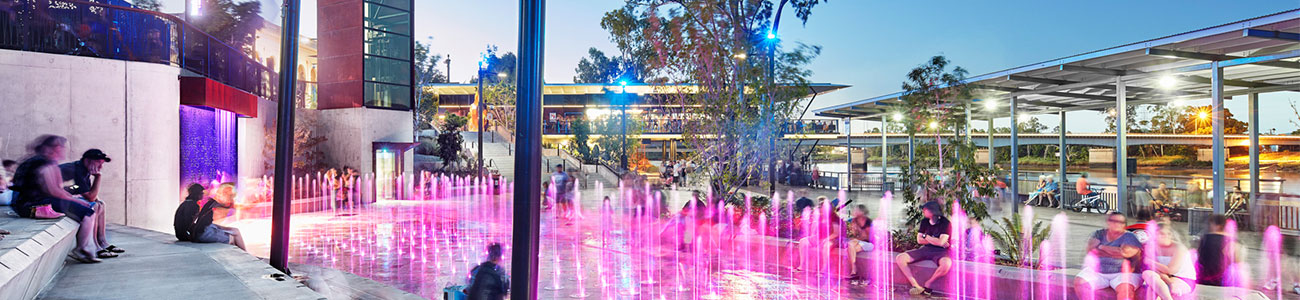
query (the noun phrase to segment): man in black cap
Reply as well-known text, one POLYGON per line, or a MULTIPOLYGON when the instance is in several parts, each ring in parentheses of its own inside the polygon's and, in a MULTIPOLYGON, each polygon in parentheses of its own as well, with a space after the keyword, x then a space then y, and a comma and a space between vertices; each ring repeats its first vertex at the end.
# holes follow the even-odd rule
POLYGON ((93 224, 95 228, 94 235, 98 250, 96 254, 99 258, 112 258, 126 251, 108 243, 106 235, 106 222, 103 202, 98 197, 100 189, 101 171, 105 163, 110 162, 111 158, 100 149, 88 149, 82 156, 80 160, 59 165, 60 170, 64 181, 72 181, 72 185, 64 187, 68 193, 80 197, 89 202, 99 202, 100 213, 96 214, 97 218, 93 224))

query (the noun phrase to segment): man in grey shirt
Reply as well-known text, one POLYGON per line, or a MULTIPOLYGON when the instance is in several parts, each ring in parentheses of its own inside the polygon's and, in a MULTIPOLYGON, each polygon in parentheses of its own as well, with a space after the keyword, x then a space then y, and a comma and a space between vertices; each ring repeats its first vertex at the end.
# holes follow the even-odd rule
POLYGON ((1117 299, 1133 299, 1135 292, 1141 281, 1140 277, 1136 272, 1136 266, 1131 265, 1129 261, 1140 253, 1142 245, 1134 234, 1126 230, 1127 222, 1126 217, 1121 213, 1116 212, 1108 215, 1106 228, 1096 231, 1089 240, 1087 248, 1088 255, 1096 256, 1097 265, 1093 266, 1087 264, 1085 258, 1085 265, 1074 281, 1075 291, 1080 299, 1093 299, 1092 295, 1098 290, 1109 288, 1115 289, 1117 299))

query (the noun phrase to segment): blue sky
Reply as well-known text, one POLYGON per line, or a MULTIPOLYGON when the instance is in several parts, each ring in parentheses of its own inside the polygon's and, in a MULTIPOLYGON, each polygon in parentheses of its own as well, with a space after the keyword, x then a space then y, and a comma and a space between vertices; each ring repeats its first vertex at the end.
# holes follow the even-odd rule
MULTIPOLYGON (((781 33, 783 41, 823 45, 823 54, 812 63, 813 81, 848 84, 854 87, 818 97, 811 107, 818 108, 899 91, 904 73, 934 55, 943 55, 976 75, 1080 53, 1213 26, 1300 7, 1300 0, 1142 0, 1043 1, 1039 0, 963 1, 948 0, 906 1, 831 0, 817 6, 807 24, 800 26, 792 12, 787 12, 781 33)), ((517 48, 518 0, 480 0, 476 1, 416 0, 416 39, 432 42, 434 52, 450 54, 452 81, 466 81, 475 70, 477 58, 489 43, 509 52, 517 48)), ((547 2, 547 29, 545 75, 548 82, 571 82, 576 64, 591 46, 609 53, 616 51, 598 22, 604 13, 622 5, 622 0, 553 0, 547 2)), ((1300 93, 1263 94, 1260 107, 1277 107, 1261 113, 1261 128, 1287 132, 1298 128, 1289 121, 1297 119, 1287 101, 1300 102, 1300 93)), ((1105 128, 1096 112, 1075 112, 1068 115, 1070 132, 1098 132, 1105 128)), ((314 1, 304 1, 303 34, 314 36, 315 20, 314 1)), ((279 1, 263 0, 265 16, 277 21, 279 1)), ((1244 120, 1245 100, 1233 100, 1226 106, 1244 120)), ((165 11, 183 9, 183 0, 164 0, 165 11)), ((1039 116, 1042 123, 1056 125, 1056 116, 1039 116)), ((863 122, 854 128, 872 128, 876 122, 863 122)), ((1205 105, 1208 101, 1191 101, 1190 105, 1205 105)), ((1006 126, 1009 120, 1003 119, 994 126, 1006 126)))

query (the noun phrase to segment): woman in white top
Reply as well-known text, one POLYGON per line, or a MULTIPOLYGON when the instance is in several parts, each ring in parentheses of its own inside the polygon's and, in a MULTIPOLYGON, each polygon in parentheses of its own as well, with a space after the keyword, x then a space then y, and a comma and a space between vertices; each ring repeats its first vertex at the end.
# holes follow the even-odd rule
POLYGON ((1196 271, 1187 247, 1183 245, 1178 235, 1173 232, 1168 223, 1157 226, 1155 253, 1156 261, 1151 263, 1150 268, 1142 273, 1143 280, 1158 297, 1163 300, 1171 300, 1191 293, 1196 285, 1196 271))

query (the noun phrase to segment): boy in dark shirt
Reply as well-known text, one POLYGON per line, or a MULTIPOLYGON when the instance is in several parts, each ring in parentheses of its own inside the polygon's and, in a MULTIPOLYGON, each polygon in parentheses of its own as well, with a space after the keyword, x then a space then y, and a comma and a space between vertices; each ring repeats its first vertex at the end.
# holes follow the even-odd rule
POLYGON ((1197 275, 1197 280, 1199 284, 1215 286, 1225 286, 1224 276, 1229 267, 1238 260, 1237 253, 1238 248, 1236 242, 1226 234, 1227 217, 1219 213, 1210 217, 1208 232, 1204 234, 1197 249, 1198 254, 1196 263, 1197 275))
POLYGON ((488 260, 470 270, 471 276, 469 280, 469 285, 464 291, 468 299, 473 300, 496 300, 505 299, 509 293, 510 279, 503 268, 500 264, 502 256, 502 245, 495 243, 488 247, 488 260))
POLYGON ((922 205, 922 214, 925 218, 920 224, 917 236, 917 241, 922 247, 897 255, 896 261, 902 273, 913 287, 909 292, 913 295, 932 294, 933 290, 931 287, 935 280, 945 275, 950 269, 952 262, 949 256, 949 239, 951 230, 949 221, 943 215, 942 206, 937 202, 928 202, 922 205), (911 271, 909 265, 915 261, 935 261, 938 266, 932 276, 923 285, 918 283, 911 271))

